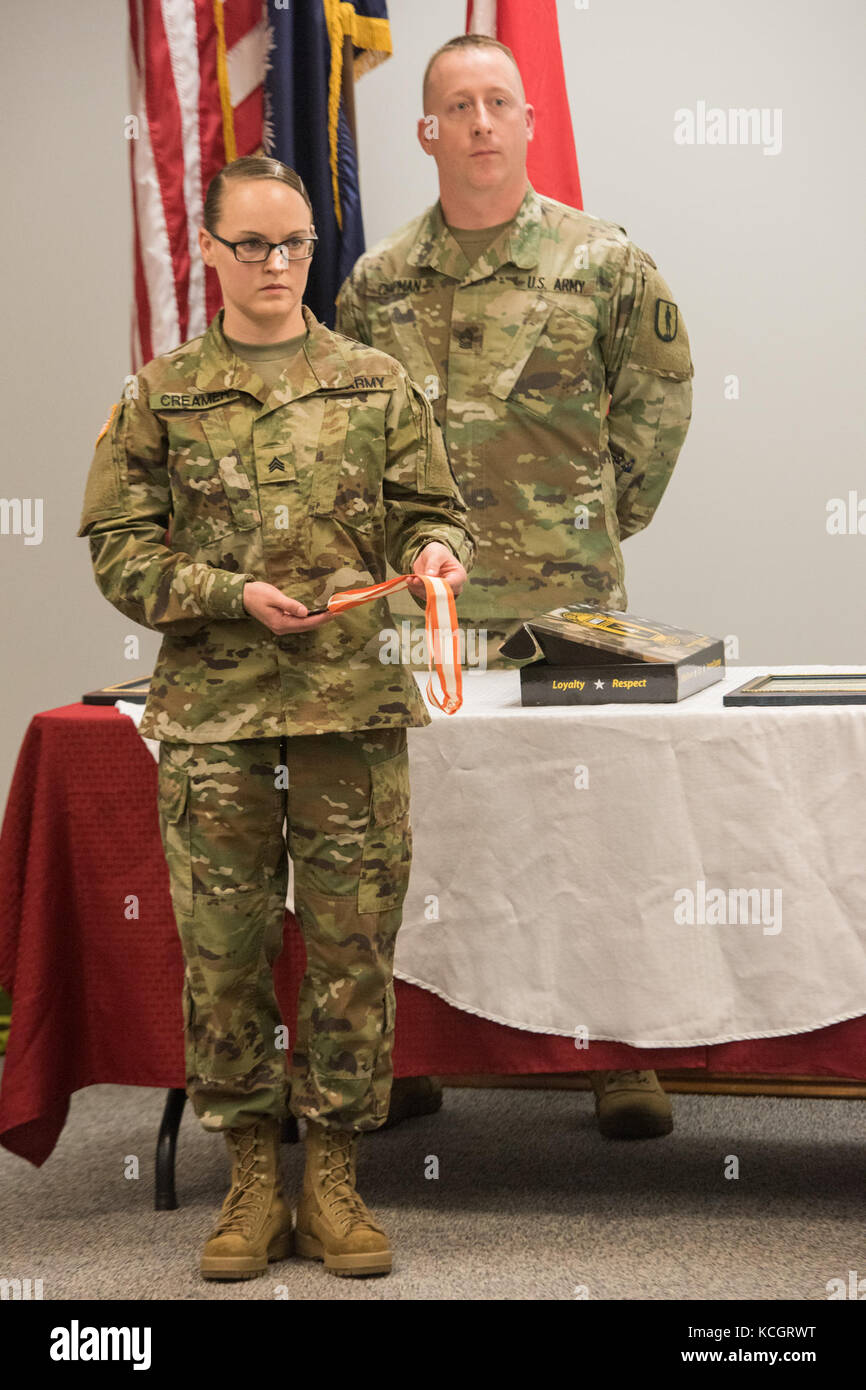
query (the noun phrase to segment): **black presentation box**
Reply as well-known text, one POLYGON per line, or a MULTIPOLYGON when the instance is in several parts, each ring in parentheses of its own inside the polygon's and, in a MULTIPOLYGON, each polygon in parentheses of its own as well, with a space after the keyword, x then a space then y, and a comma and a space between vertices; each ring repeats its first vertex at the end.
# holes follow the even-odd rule
POLYGON ((520 669, 522 705, 676 702, 724 678, 724 641, 637 616, 584 604, 564 606, 528 621, 502 645, 502 653, 512 659, 539 658, 520 669))
POLYGON ((151 677, 145 676, 116 683, 97 690, 85 693, 81 698, 81 703, 88 704, 110 705, 121 699, 133 703, 146 703, 151 677))

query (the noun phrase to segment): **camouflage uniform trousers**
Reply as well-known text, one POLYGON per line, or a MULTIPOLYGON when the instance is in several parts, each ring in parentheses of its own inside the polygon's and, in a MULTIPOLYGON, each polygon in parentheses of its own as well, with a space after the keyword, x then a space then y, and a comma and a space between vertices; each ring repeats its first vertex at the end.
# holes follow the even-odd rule
POLYGON ((158 778, 160 828, 168 867, 172 901, 186 965, 183 989, 187 1092, 204 1129, 216 1131, 286 1114, 289 1079, 271 968, 282 950, 289 852, 295 868, 295 912, 306 944, 307 968, 298 999, 297 1036, 291 1064, 291 1112, 350 1132, 377 1129, 387 1117, 391 1086, 394 1025, 393 953, 410 871, 412 844, 406 728, 389 728, 210 744, 161 742, 158 778))

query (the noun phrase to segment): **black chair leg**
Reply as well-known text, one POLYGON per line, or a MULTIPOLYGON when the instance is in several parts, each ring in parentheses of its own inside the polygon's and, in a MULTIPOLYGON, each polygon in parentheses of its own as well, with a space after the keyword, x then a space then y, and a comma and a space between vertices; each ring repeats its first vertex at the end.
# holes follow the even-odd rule
POLYGON ((187 1097, 184 1089, 173 1088, 168 1091, 158 1136, 156 1157, 155 1210, 175 1210, 178 1205, 175 1189, 175 1155, 178 1131, 187 1097))

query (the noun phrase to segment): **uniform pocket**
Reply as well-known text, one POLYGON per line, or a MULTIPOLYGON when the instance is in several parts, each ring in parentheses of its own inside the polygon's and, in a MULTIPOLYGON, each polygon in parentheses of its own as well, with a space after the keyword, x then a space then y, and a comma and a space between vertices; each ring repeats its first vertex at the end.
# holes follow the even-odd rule
POLYGON ((325 401, 322 425, 316 450, 311 505, 312 513, 321 516, 332 516, 335 510, 337 491, 344 458, 348 430, 351 401, 341 398, 329 398, 325 401))
POLYGON ((369 819, 364 841, 358 891, 358 911, 362 913, 379 912, 401 905, 407 891, 412 854, 412 834, 409 818, 409 783, 408 754, 404 751, 391 759, 370 765, 371 791, 369 819))
POLYGON ((370 528, 380 504, 385 455, 384 410, 381 401, 360 395, 326 399, 322 428, 316 453, 312 508, 314 515, 330 518, 355 530, 370 528))
POLYGON ((509 342, 509 348, 495 358, 487 378, 488 390, 498 398, 504 400, 509 398, 540 336, 551 311, 551 303, 540 297, 528 309, 509 342))
POLYGON ((587 300, 587 314, 582 316, 540 299, 529 314, 515 337, 512 352, 507 363, 501 365, 491 377, 489 388, 492 394, 517 406, 546 421, 561 404, 577 405, 576 397, 591 395, 594 409, 604 377, 600 354, 590 352, 598 331, 593 301, 587 300))
POLYGON ((238 447, 225 420, 217 412, 202 419, 201 423, 212 452, 212 456, 226 502, 236 530, 245 530, 260 525, 261 519, 256 493, 245 470, 238 447))
POLYGON ((161 744, 158 774, 158 803, 160 826, 169 877, 170 891, 173 903, 178 910, 185 913, 192 913, 193 902, 189 815, 189 774, 172 761, 170 752, 165 744, 161 744))

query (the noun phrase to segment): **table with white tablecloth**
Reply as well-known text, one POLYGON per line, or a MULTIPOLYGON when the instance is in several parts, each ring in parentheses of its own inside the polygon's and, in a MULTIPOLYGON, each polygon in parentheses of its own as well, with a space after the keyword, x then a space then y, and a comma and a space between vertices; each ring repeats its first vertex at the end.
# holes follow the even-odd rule
POLYGON ((767 669, 738 667, 717 684, 679 703, 522 708, 518 670, 464 673, 464 708, 448 718, 434 710, 432 726, 409 731, 414 851, 412 877, 396 949, 395 974, 462 1009, 499 1023, 540 1033, 625 1041, 641 1047, 686 1046, 805 1032, 866 1013, 866 874, 863 839, 866 816, 866 706, 723 708, 721 695, 767 669))

